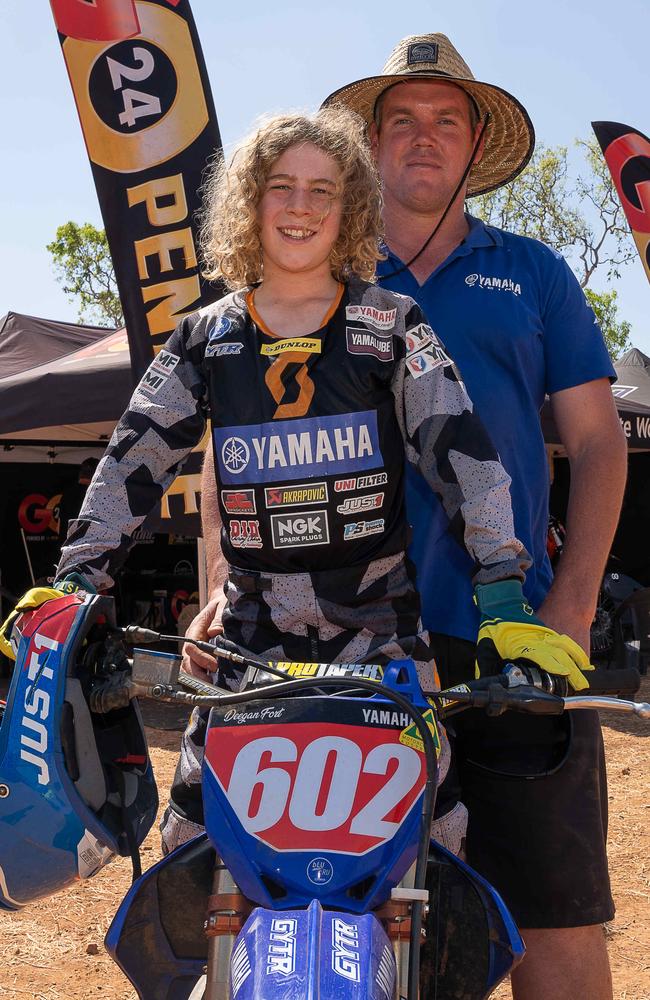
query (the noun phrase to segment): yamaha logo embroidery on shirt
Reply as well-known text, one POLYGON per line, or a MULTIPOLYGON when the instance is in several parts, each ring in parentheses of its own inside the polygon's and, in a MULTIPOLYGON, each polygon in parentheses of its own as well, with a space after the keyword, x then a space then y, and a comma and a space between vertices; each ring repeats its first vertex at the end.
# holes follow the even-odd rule
POLYGON ((505 290, 517 295, 521 295, 521 284, 507 277, 502 278, 485 276, 479 273, 471 273, 466 276, 465 280, 465 284, 471 287, 477 286, 482 288, 491 289, 505 290))

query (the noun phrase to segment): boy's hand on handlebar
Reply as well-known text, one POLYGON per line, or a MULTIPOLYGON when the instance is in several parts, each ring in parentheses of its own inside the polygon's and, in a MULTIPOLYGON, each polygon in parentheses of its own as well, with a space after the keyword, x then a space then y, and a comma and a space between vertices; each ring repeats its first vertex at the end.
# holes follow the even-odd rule
MULTIPOLYGON (((223 632, 221 619, 226 602, 224 595, 220 594, 209 601, 193 620, 186 632, 187 638, 205 641, 223 632)), ((206 680, 206 673, 211 681, 211 674, 217 669, 217 662, 215 658, 190 643, 185 643, 183 647, 182 669, 188 673, 202 680, 206 680)))
POLYGON ((593 670, 586 653, 570 636, 559 634, 544 624, 526 603, 519 580, 506 580, 495 583, 476 587, 475 594, 481 617, 477 643, 477 670, 480 676, 500 673, 504 661, 528 660, 549 673, 566 677, 575 692, 589 687, 588 681, 583 672, 593 670))

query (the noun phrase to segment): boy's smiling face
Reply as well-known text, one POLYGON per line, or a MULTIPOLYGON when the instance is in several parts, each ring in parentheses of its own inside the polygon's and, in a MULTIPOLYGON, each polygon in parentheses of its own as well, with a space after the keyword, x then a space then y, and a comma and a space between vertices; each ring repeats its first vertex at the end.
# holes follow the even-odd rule
POLYGON ((330 253, 338 238, 342 213, 341 184, 341 170, 334 158, 311 143, 290 146, 272 165, 258 209, 258 217, 263 258, 265 280, 275 271, 298 273, 313 272, 331 274, 329 261, 330 253))

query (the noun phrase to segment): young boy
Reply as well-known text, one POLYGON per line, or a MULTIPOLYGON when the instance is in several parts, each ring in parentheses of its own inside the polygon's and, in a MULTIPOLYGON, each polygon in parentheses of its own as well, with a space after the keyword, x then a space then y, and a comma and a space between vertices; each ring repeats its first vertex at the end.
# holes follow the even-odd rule
MULTIPOLYGON (((229 565, 224 637, 247 653, 270 660, 380 663, 409 656, 415 660, 423 687, 430 689, 438 682, 426 635, 421 629, 418 593, 405 553, 408 537, 403 491, 405 455, 441 498, 458 538, 475 559, 477 584, 524 577, 529 557, 514 534, 507 477, 441 344, 412 300, 376 287, 371 281, 380 252, 380 192, 375 170, 357 120, 347 112, 327 111, 310 118, 293 114, 268 121, 210 181, 204 245, 209 277, 223 279, 235 292, 183 320, 151 367, 164 380, 143 378, 116 430, 64 548, 57 575, 79 572, 99 590, 107 587, 126 553, 131 535, 176 474, 210 418, 222 521, 221 544, 229 565)), ((200 820, 200 769, 205 720, 195 711, 188 729, 163 833, 167 850, 198 832, 200 820)), ((456 850, 464 825, 464 807, 457 805, 437 833, 456 850)), ((224 666, 221 680, 236 680, 224 666)))

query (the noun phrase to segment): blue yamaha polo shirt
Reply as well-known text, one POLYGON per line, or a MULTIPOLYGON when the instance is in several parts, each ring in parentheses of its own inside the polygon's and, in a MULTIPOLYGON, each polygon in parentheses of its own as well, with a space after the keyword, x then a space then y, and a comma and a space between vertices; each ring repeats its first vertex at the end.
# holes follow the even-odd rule
MULTIPOLYGON (((379 282, 385 287, 412 297, 426 314, 431 325, 460 369, 462 378, 512 480, 511 490, 516 533, 534 559, 523 590, 534 609, 540 605, 552 581, 552 572, 546 551, 549 475, 539 415, 545 395, 615 374, 601 332, 573 273, 560 255, 538 241, 503 232, 467 215, 470 230, 466 238, 420 287, 409 269, 390 278, 403 264, 392 252, 378 267, 379 282)), ((448 532, 448 520, 441 505, 423 480, 410 466, 407 470, 407 510, 413 529, 411 555, 417 567, 425 628, 474 641, 479 619, 472 598, 473 561, 448 532)))

